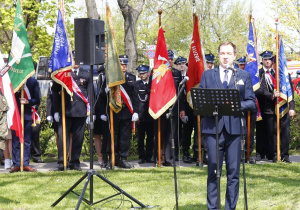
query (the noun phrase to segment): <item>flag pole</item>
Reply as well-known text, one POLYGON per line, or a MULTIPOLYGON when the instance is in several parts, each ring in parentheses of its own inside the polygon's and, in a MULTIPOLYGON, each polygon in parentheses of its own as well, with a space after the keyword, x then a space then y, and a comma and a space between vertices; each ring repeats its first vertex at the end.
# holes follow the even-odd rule
POLYGON ((114 128, 113 124, 114 126, 113 117, 113 111, 111 107, 110 108, 110 120, 111 136, 111 154, 112 168, 114 168, 115 164, 115 155, 114 144, 115 146, 114 141, 114 128))
MULTIPOLYGON (((280 91, 279 84, 279 34, 278 29, 279 21, 278 17, 275 21, 276 29, 276 90, 274 91, 280 91)), ((276 113, 277 113, 276 117, 277 121, 277 161, 280 161, 280 124, 279 101, 279 97, 277 97, 276 113)))
MULTIPOLYGON (((161 117, 159 117, 158 120, 158 167, 161 167, 161 117)), ((158 10, 159 18, 159 29, 161 26, 161 18, 162 10, 160 9, 158 10)))
MULTIPOLYGON (((24 161, 23 163, 24 159, 24 142, 21 142, 20 145, 21 149, 20 147, 20 170, 21 172, 23 171, 24 161)), ((21 103, 21 118, 22 130, 22 134, 24 138, 24 105, 25 104, 21 103)), ((21 90, 21 98, 24 98, 24 91, 22 87, 21 90)), ((25 142, 25 137, 24 140, 25 142)))
POLYGON ((66 137, 66 127, 65 110, 65 92, 63 86, 62 89, 61 93, 62 107, 62 124, 63 140, 62 138, 63 142, 63 159, 64 171, 68 170, 67 169, 67 154, 66 137))
MULTIPOLYGON (((200 115, 197 115, 197 129, 198 145, 198 158, 199 166, 202 167, 202 160, 201 143, 201 120, 200 115)), ((193 0, 193 22, 195 25, 196 11, 196 5, 195 0, 193 0)))
MULTIPOLYGON (((251 124, 251 113, 249 110, 247 113, 247 161, 251 160, 250 159, 250 138, 251 136, 250 137, 251 128, 250 130, 251 126, 250 128, 251 124)), ((250 3, 250 7, 249 22, 249 29, 250 31, 250 27, 252 18, 252 10, 253 12, 252 5, 252 0, 250 3)))

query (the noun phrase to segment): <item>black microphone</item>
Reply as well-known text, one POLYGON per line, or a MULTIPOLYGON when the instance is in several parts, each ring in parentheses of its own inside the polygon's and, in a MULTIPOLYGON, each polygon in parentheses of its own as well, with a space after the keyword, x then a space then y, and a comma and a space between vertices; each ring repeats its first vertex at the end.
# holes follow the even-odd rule
POLYGON ((183 80, 178 84, 181 85, 185 83, 189 80, 189 77, 187 76, 185 76, 183 80))
POLYGON ((237 72, 237 69, 230 67, 228 67, 228 69, 234 72, 237 72))

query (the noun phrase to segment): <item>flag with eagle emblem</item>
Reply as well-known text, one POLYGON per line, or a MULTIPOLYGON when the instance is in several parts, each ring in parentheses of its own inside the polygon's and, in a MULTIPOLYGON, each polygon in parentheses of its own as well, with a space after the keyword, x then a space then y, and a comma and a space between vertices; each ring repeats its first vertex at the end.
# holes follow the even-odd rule
POLYGON ((176 100, 176 91, 175 87, 168 55, 167 48, 164 35, 164 31, 162 27, 160 27, 157 40, 157 45, 156 49, 154 66, 153 70, 152 79, 151 90, 149 102, 149 114, 155 119, 159 118, 176 100))

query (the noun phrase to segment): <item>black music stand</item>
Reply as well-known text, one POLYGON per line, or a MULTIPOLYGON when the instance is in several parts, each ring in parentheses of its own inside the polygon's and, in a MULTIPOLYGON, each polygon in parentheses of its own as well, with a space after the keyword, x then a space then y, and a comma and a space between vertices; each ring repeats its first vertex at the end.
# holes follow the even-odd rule
POLYGON ((215 116, 216 132, 216 156, 217 166, 216 170, 217 184, 217 194, 218 210, 222 209, 221 208, 220 195, 220 172, 219 165, 220 167, 219 158, 219 137, 218 132, 219 128, 218 126, 219 116, 231 116, 242 117, 243 115, 241 107, 240 96, 238 89, 209 89, 191 88, 191 93, 194 111, 194 115, 209 116, 215 116))

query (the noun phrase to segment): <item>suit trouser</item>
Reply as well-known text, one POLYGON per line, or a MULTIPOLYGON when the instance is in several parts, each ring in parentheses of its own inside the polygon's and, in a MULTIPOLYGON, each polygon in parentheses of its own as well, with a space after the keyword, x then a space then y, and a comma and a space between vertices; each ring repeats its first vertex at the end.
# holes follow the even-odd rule
MULTIPOLYGON (((229 135, 224 127, 219 135, 219 154, 220 172, 222 172, 223 158, 225 153, 225 158, 227 174, 227 182, 226 195, 225 210, 235 209, 238 200, 239 190, 239 175, 240 171, 241 151, 241 139, 240 135, 229 135)), ((217 178, 215 173, 217 164, 216 157, 216 134, 206 134, 207 147, 208 151, 208 167, 207 190, 207 203, 208 209, 217 209, 217 178)))
MULTIPOLYGON (((290 118, 289 113, 286 113, 280 120, 280 151, 281 159, 288 158, 289 158, 289 150, 290 132, 290 118)), ((275 158, 277 155, 277 124, 275 121, 274 130, 274 142, 275 158)))
POLYGON ((42 125, 38 124, 37 123, 35 127, 32 127, 31 140, 31 154, 32 158, 36 160, 40 160, 41 158, 40 140, 40 132, 41 126, 42 125))
POLYGON ((264 131, 263 129, 264 136, 264 140, 266 145, 266 149, 264 152, 266 155, 268 159, 272 160, 275 156, 275 152, 274 137, 273 138, 274 133, 274 129, 276 121, 276 115, 272 114, 262 114, 263 121, 263 125, 264 131))
MULTIPOLYGON (((30 154, 31 136, 31 131, 32 120, 24 120, 24 152, 23 165, 24 167, 29 165, 30 159, 30 154)), ((12 157, 14 165, 15 166, 20 167, 20 146, 19 137, 17 137, 15 132, 16 131, 12 130, 12 157)))
POLYGON ((152 157, 153 153, 154 137, 154 133, 153 122, 151 121, 149 122, 140 122, 138 126, 138 149, 139 159, 145 159, 150 160, 152 157), (145 143, 144 145, 145 138, 145 134, 147 134, 146 145, 146 150, 145 147, 145 143))
POLYGON ((114 128, 115 146, 115 154, 120 156, 122 157, 126 157, 129 155, 129 151, 131 136, 131 119, 114 119, 114 128))
MULTIPOLYGON (((66 115, 66 137, 67 151, 66 151, 68 154, 70 142, 70 135, 72 132, 72 144, 71 159, 69 163, 69 166, 80 166, 80 162, 79 160, 81 153, 83 143, 84 133, 86 122, 86 117, 68 117, 66 115)), ((60 119, 60 121, 58 129, 59 138, 58 157, 58 164, 61 165, 63 164, 63 142, 62 123, 62 119, 60 119)))

